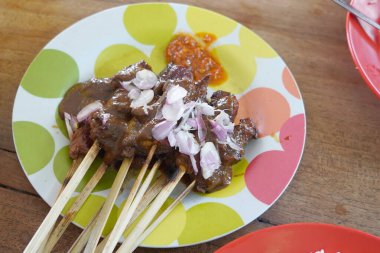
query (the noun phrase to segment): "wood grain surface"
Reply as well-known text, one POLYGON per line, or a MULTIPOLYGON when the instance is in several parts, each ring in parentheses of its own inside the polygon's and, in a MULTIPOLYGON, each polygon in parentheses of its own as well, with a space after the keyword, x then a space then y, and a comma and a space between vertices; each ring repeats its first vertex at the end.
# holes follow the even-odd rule
MULTIPOLYGON (((321 222, 338 224, 362 230, 380 236, 380 102, 364 83, 354 65, 347 46, 345 31, 345 12, 328 0, 301 1, 297 0, 232 0, 210 1, 191 0, 189 1, 174 1, 198 6, 212 10, 232 18, 252 29, 273 46, 288 64, 298 82, 305 103, 307 120, 307 136, 306 147, 300 167, 294 179, 285 193, 273 206, 256 221, 228 236, 208 243, 179 249, 149 249, 139 248, 136 252, 211 252, 232 240, 252 231, 270 226, 294 222, 321 222)), ((49 210, 48 206, 37 194, 23 173, 16 156, 12 138, 11 120, 12 110, 15 94, 23 74, 34 57, 45 44, 61 31, 84 17, 107 8, 137 1, 87 0, 48 1, 40 0, 26 1, 0 0, 0 207, 0 252, 21 252, 25 247, 49 210)), ((71 224, 68 230, 55 252, 65 252, 81 231, 71 224)))

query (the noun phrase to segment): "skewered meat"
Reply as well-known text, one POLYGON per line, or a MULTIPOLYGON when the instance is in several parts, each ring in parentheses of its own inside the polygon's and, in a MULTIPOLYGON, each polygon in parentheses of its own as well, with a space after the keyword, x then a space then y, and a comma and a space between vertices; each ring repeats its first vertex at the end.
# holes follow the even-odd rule
POLYGON ((226 186, 231 182, 232 174, 232 165, 238 162, 244 154, 244 147, 250 139, 257 137, 256 129, 251 119, 241 119, 238 125, 233 125, 239 105, 236 97, 228 92, 222 91, 215 91, 208 102, 207 97, 208 76, 195 83, 191 71, 187 68, 170 64, 157 76, 151 71, 151 67, 146 62, 142 61, 121 70, 114 77, 107 79, 93 79, 88 82, 76 85, 68 91, 60 105, 60 115, 67 113, 73 116, 80 114, 87 116, 80 121, 72 137, 70 147, 70 156, 74 159, 86 153, 94 140, 98 141, 104 153, 104 162, 111 164, 126 158, 137 156, 146 156, 153 145, 157 145, 155 155, 164 159, 172 168, 174 164, 186 168, 188 177, 196 180, 196 190, 202 192, 210 192, 218 190, 226 186))

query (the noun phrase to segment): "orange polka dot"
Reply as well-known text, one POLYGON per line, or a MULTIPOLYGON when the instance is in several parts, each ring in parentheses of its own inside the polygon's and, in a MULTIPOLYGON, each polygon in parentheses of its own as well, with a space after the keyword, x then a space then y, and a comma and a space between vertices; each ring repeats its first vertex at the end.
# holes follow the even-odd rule
POLYGON ((272 89, 268 88, 257 88, 244 95, 239 99, 239 110, 237 115, 236 120, 237 121, 242 118, 250 117, 256 124, 259 131, 259 137, 262 137, 273 134, 280 130, 282 126, 290 116, 290 107, 288 103, 284 97, 278 92, 272 89))
POLYGON ((295 81, 288 67, 285 67, 282 74, 282 79, 284 86, 288 92, 298 99, 300 99, 300 95, 295 81))

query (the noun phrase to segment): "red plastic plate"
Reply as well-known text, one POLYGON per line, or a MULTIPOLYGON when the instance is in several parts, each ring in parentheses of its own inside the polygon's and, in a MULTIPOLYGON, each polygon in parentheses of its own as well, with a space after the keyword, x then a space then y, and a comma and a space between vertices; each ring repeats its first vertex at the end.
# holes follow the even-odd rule
POLYGON ((215 253, 250 253, 254 252, 265 253, 313 253, 324 250, 324 253, 371 253, 380 252, 380 238, 354 229, 329 224, 311 223, 296 223, 292 224, 282 225, 260 230, 249 234, 238 239, 218 249, 215 253))
MULTIPOLYGON (((354 61, 364 80, 376 95, 380 98, 380 31, 379 31, 372 27, 367 26, 367 32, 372 34, 372 38, 366 33, 356 17, 350 14, 347 14, 346 29, 348 44, 354 61)), ((356 8, 361 11, 374 20, 380 23, 380 0, 352 0, 352 5, 356 8)))

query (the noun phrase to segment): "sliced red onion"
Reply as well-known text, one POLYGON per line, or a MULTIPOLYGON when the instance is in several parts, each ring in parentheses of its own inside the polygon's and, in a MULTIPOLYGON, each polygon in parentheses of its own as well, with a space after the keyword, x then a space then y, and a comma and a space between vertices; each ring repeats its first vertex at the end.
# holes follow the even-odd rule
POLYGON ((216 122, 211 120, 210 122, 212 127, 211 131, 216 135, 219 141, 224 142, 226 141, 228 134, 226 129, 221 126, 216 122))
POLYGON ((69 114, 65 112, 64 113, 64 117, 65 123, 69 138, 71 140, 73 133, 73 129, 72 129, 70 121, 71 121, 71 117, 70 114, 69 114))
POLYGON ((145 106, 150 102, 151 102, 154 96, 154 94, 153 90, 142 90, 138 98, 133 100, 131 103, 131 107, 133 108, 137 108, 140 107, 145 106))
POLYGON ((180 119, 182 117, 185 110, 185 108, 182 99, 172 104, 165 104, 162 109, 162 114, 165 119, 171 121, 176 121, 180 119))
POLYGON ((186 121, 186 125, 187 124, 191 127, 195 129, 197 129, 198 125, 197 127, 197 123, 196 119, 192 118, 190 118, 186 121))
POLYGON ((181 129, 185 131, 190 131, 195 129, 193 128, 188 124, 186 123, 182 125, 181 128, 181 129))
POLYGON ((196 102, 195 101, 191 101, 185 104, 185 109, 187 110, 188 109, 192 110, 196 104, 196 102))
POLYGON ((152 134, 155 139, 159 141, 164 139, 168 137, 168 136, 175 126, 176 124, 176 122, 170 121, 165 120, 155 125, 152 130, 152 134))
POLYGON ((177 146, 176 145, 176 139, 175 135, 173 131, 170 131, 169 135, 168 136, 168 140, 171 147, 177 146))
POLYGON ((212 142, 206 142, 203 146, 200 152, 200 165, 202 169, 202 176, 206 179, 210 178, 217 169, 219 169, 221 162, 219 154, 215 146, 212 142))
POLYGON ((75 131, 78 127, 78 121, 76 117, 72 115, 70 115, 71 117, 70 124, 73 131, 75 131))
POLYGON ((167 93, 166 102, 168 104, 172 104, 178 101, 178 100, 182 100, 187 94, 187 90, 182 87, 178 85, 176 85, 171 87, 170 87, 167 93))
POLYGON ((193 111, 194 108, 196 104, 194 101, 192 101, 184 105, 185 110, 183 114, 181 123, 179 125, 176 130, 177 131, 181 130, 184 124, 186 124, 187 120, 189 119, 190 115, 193 111))
POLYGON ((186 131, 180 131, 175 135, 176 137, 176 146, 178 146, 180 152, 187 155, 194 155, 198 153, 200 149, 200 146, 195 139, 193 134, 190 133, 186 131))
POLYGON ((201 114, 200 113, 196 116, 196 120, 198 132, 198 137, 201 142, 205 142, 204 141, 206 137, 206 126, 201 114))
POLYGON ((237 144, 236 144, 228 135, 226 144, 233 149, 239 151, 243 149, 237 144))
POLYGON ((223 111, 220 111, 220 112, 214 119, 217 123, 227 130, 228 134, 229 133, 233 132, 234 128, 234 123, 231 122, 230 119, 229 115, 223 111))
POLYGON ((102 103, 99 101, 95 101, 91 103, 82 108, 79 112, 77 116, 77 118, 78 122, 82 122, 84 120, 92 113, 98 110, 102 109, 102 103))
POLYGON ((138 88, 134 88, 130 90, 128 94, 128 97, 133 100, 138 98, 140 96, 141 92, 138 88))
POLYGON ((163 117, 162 112, 162 108, 158 108, 158 109, 154 118, 155 119, 162 119, 163 117))
POLYGON ((204 102, 196 104, 198 109, 199 109, 202 114, 209 116, 213 116, 215 112, 213 107, 208 104, 204 102))
POLYGON ((145 69, 141 70, 136 73, 136 77, 133 80, 134 85, 138 88, 142 90, 145 90, 153 88, 156 84, 158 79, 157 80, 157 76, 153 72, 149 70, 148 70, 145 69))
POLYGON ((122 81, 121 83, 120 81, 121 86, 128 91, 131 91, 132 89, 136 89, 136 88, 132 83, 131 81, 122 81))
POLYGON ((105 125, 109 119, 111 115, 108 113, 103 113, 102 116, 102 124, 105 125))
POLYGON ((191 155, 189 156, 191 161, 195 176, 196 175, 198 174, 198 169, 195 157, 193 156, 195 155, 191 155))

